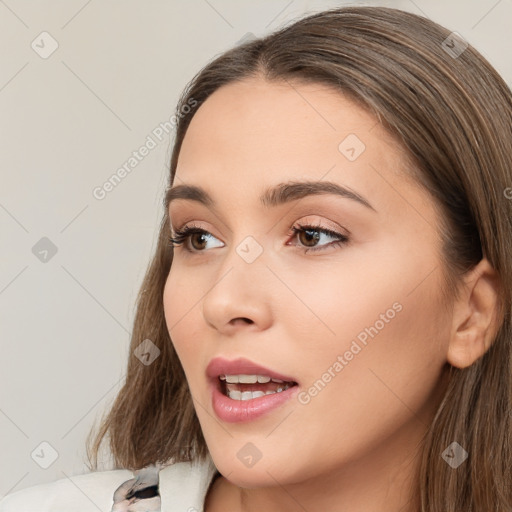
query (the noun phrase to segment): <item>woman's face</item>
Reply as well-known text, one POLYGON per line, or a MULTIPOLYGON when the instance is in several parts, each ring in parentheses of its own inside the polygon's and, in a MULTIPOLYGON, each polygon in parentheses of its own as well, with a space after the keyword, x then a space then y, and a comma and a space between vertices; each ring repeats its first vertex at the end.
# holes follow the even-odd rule
POLYGON ((275 84, 255 78, 224 86, 210 96, 194 115, 182 146, 173 187, 200 186, 211 199, 210 204, 176 194, 169 207, 172 232, 187 226, 200 230, 174 248, 174 257, 163 295, 168 330, 183 367, 206 442, 217 468, 231 483, 244 487, 285 485, 330 475, 369 479, 373 474, 395 478, 412 459, 439 397, 439 384, 446 358, 449 327, 447 311, 441 300, 440 242, 436 230, 439 221, 430 196, 408 179, 402 150, 373 117, 335 91, 319 84, 275 84), (355 194, 339 195, 332 190, 315 194, 303 187, 287 189, 292 183, 334 184, 355 194), (279 375, 291 383, 264 382, 279 375), (232 384, 220 379, 227 374, 232 384), (236 364, 241 357, 250 362, 236 364), (270 194, 262 204, 259 197, 270 194))

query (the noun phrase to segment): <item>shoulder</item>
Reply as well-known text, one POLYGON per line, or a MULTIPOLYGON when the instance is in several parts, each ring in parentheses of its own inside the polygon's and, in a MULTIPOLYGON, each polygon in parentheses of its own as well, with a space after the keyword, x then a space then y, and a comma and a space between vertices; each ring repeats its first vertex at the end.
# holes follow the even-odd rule
POLYGON ((160 490, 162 506, 162 512, 177 510, 191 510, 202 511, 205 497, 209 487, 217 471, 217 470, 212 460, 209 456, 206 461, 200 462, 184 462, 176 463, 163 467, 160 471, 160 490))
POLYGON ((62 511, 98 512, 98 510, 110 511, 112 507, 114 490, 127 480, 134 477, 130 470, 109 470, 111 471, 93 472, 64 478, 48 483, 32 486, 7 495, 0 501, 0 512, 44 512, 49 511, 53 512, 62 511))
MULTIPOLYGON (((0 512, 97 512, 101 510, 108 512, 112 510, 115 491, 127 486, 131 487, 134 481, 134 473, 128 470, 110 470, 112 471, 93 472, 61 479, 48 483, 34 486, 6 495, 0 502, 0 512)), ((181 462, 162 467, 159 472, 159 489, 163 511, 180 509, 187 510, 201 510, 209 486, 216 472, 213 462, 209 459, 204 462, 181 462)))

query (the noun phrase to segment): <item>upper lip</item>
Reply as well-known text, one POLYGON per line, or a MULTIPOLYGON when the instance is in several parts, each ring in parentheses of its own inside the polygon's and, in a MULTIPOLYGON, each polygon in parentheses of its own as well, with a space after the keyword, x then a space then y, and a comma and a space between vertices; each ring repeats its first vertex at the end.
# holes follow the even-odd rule
POLYGON ((211 360, 206 369, 207 376, 211 379, 216 379, 221 375, 239 375, 243 374, 248 375, 263 375, 271 378, 278 379, 288 382, 298 382, 294 378, 265 367, 248 359, 242 357, 232 360, 228 360, 221 357, 216 357, 211 360))

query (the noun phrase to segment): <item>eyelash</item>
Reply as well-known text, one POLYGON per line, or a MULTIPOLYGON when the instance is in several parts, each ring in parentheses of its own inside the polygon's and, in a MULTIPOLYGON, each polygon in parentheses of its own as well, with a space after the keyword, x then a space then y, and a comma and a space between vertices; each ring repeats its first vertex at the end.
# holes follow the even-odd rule
MULTIPOLYGON (((335 247, 342 246, 348 243, 349 239, 346 235, 327 229, 320 227, 322 226, 304 225, 300 224, 291 228, 290 235, 297 236, 299 233, 307 231, 315 231, 329 236, 334 238, 338 238, 338 240, 318 247, 305 247, 304 253, 312 251, 312 252, 324 250, 328 247, 335 247)), ((201 234, 212 235, 208 231, 192 226, 185 226, 184 228, 175 230, 175 237, 169 237, 169 241, 173 247, 188 241, 193 234, 201 234)), ((204 252, 206 251, 191 250, 185 245, 185 250, 190 253, 197 253, 204 252)))

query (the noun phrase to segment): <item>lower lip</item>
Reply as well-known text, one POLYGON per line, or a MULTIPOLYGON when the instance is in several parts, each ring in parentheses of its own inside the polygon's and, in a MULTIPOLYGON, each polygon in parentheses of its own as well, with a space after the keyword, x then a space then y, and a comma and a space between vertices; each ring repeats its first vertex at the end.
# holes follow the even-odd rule
POLYGON ((298 391, 298 385, 292 386, 286 390, 268 395, 248 400, 233 400, 223 394, 215 383, 210 383, 212 398, 213 408, 217 416, 222 420, 226 422, 246 422, 254 420, 278 408, 293 397, 298 391))

